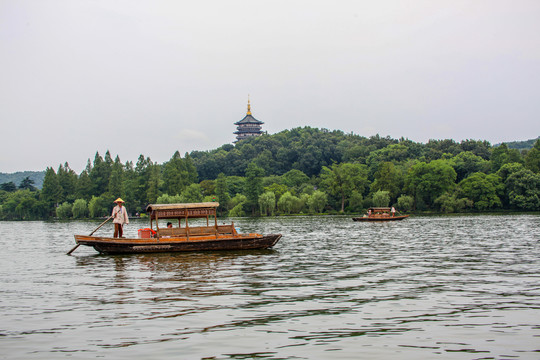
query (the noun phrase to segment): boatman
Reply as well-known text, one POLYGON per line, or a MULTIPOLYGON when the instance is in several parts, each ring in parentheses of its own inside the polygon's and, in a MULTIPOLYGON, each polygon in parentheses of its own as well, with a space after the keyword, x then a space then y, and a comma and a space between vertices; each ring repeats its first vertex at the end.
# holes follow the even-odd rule
POLYGON ((114 230, 114 238, 123 237, 123 225, 129 223, 129 218, 127 213, 127 209, 123 206, 124 202, 120 197, 114 201, 117 205, 113 208, 112 212, 113 222, 115 227, 114 230))

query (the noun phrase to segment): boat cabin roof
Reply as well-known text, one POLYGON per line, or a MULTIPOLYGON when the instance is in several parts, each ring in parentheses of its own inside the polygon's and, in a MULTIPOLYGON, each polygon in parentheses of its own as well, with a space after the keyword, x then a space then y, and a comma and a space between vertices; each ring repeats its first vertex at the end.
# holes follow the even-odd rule
POLYGON ((391 208, 389 207, 372 207, 367 209, 372 211, 370 212, 390 212, 391 210, 391 208))
POLYGON ((152 220, 157 218, 164 219, 191 218, 206 218, 209 216, 216 216, 216 209, 220 204, 217 202, 205 202, 201 203, 188 203, 166 204, 151 204, 147 206, 146 210, 152 220))

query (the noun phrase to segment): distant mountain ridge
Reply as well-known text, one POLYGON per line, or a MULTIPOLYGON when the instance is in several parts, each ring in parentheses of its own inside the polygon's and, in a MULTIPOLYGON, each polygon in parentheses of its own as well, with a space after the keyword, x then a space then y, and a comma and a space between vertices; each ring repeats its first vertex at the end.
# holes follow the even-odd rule
POLYGON ((0 173, 0 184, 12 182, 18 187, 23 179, 27 177, 34 181, 34 186, 39 189, 43 188, 42 187, 45 174, 45 171, 21 171, 23 172, 7 173, 0 173))
POLYGON ((532 148, 537 140, 540 139, 540 136, 535 139, 532 139, 524 141, 504 142, 510 149, 525 150, 532 149, 532 148))

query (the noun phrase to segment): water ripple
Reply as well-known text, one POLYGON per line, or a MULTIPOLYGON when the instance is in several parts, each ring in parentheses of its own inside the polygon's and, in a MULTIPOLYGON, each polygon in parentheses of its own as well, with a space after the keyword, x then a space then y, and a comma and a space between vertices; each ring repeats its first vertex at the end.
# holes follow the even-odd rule
MULTIPOLYGON (((264 359, 370 358, 521 359, 537 359, 540 347, 540 217, 535 215, 496 216, 413 217, 404 221, 385 224, 354 223, 348 216, 235 219, 243 230, 270 233, 283 232, 283 238, 273 250, 115 256, 98 255, 93 249, 80 247, 71 257, 64 254, 73 246, 73 233, 89 233, 99 222, 1 222, 0 265, 0 345, 8 359, 59 358, 83 359, 101 357, 132 360, 137 358, 264 359)), ((135 220, 127 230, 128 237, 147 224, 135 220)))

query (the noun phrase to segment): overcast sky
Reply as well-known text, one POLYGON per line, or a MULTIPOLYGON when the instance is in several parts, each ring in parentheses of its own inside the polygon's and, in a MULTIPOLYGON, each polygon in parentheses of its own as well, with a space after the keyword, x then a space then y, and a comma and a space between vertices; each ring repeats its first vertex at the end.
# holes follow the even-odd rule
POLYGON ((0 109, 1 133, 0 172, 40 170, 66 162, 79 174, 89 159, 108 150, 123 161, 136 161, 140 153, 162 164, 178 149, 182 155, 193 150, 210 150, 234 141, 235 122, 244 118, 249 93, 254 117, 264 122, 263 129, 271 134, 301 126, 343 130, 368 137, 377 134, 425 143, 430 139, 478 139, 495 143, 536 138, 540 133, 540 0, 455 0, 364 1, 228 0, 169 1, 149 0, 0 0, 0 109))

